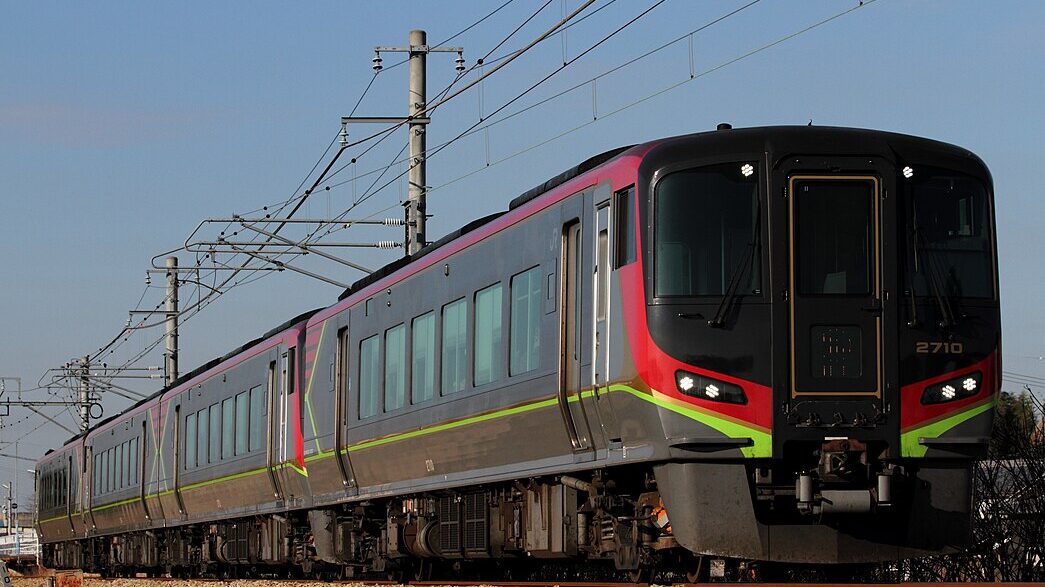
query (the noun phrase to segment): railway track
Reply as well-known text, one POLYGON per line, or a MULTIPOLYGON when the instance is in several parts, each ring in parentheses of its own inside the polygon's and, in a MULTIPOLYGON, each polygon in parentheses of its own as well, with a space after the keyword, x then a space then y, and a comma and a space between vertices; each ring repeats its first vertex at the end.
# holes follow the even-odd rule
MULTIPOLYGON (((590 581, 458 581, 452 580, 430 581, 409 581, 401 584, 393 581, 343 579, 331 581, 323 581, 308 579, 230 579, 210 578, 184 579, 168 577, 148 578, 143 577, 125 578, 103 578, 95 576, 84 576, 82 587, 94 587, 101 585, 140 583, 144 587, 151 583, 160 583, 167 585, 181 583, 218 583, 237 584, 246 587, 264 587, 279 585, 289 586, 322 585, 349 585, 363 587, 397 585, 406 585, 420 587, 649 587, 653 585, 670 585, 674 587, 707 587, 708 583, 645 583, 590 581)), ((804 582, 784 583, 776 582, 750 583, 723 582, 729 585, 739 587, 764 587, 768 585, 802 585, 808 587, 824 587, 838 585, 861 585, 867 587, 880 587, 895 586, 897 583, 808 583, 804 582)), ((962 587, 997 587, 996 583, 972 583, 962 582, 962 587)), ((959 583, 949 582, 936 582, 932 583, 904 583, 910 586, 934 586, 959 583)), ((16 579, 14 587, 23 587, 16 579)))

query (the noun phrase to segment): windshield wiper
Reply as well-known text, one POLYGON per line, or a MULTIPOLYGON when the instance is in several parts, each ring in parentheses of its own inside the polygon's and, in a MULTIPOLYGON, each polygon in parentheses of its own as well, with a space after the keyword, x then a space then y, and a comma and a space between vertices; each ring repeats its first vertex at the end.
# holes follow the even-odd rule
MULTIPOLYGON (((954 313, 949 298, 944 292, 935 267, 937 260, 933 250, 929 247, 922 233, 919 229, 916 221, 914 228, 915 245, 914 250, 914 272, 919 273, 919 251, 926 253, 925 273, 933 296, 939 308, 941 315, 940 328, 948 328, 956 324, 954 313)), ((914 308, 915 307, 914 280, 912 279, 911 287, 912 315, 916 316, 914 308)), ((916 321, 916 317, 912 317, 912 321, 916 321)))
POLYGON ((761 202, 759 199, 754 214, 754 231, 752 241, 747 244, 747 252, 740 261, 732 270, 725 294, 722 299, 713 318, 708 321, 708 326, 714 328, 720 328, 724 326, 725 318, 735 299, 742 277, 754 258, 760 239, 760 212, 761 202))

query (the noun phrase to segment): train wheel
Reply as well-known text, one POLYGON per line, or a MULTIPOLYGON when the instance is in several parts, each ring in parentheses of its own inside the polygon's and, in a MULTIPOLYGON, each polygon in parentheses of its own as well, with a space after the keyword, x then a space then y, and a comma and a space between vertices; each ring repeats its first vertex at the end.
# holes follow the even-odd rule
POLYGON ((634 583, 648 584, 652 576, 652 567, 641 565, 636 569, 627 571, 629 580, 634 583))
POLYGON ((434 564, 433 561, 426 559, 421 559, 415 564, 412 576, 414 581, 426 581, 430 580, 433 574, 433 568, 434 564))
POLYGON ((683 567, 687 581, 690 583, 706 582, 709 580, 708 565, 705 557, 701 555, 689 555, 683 559, 683 567))

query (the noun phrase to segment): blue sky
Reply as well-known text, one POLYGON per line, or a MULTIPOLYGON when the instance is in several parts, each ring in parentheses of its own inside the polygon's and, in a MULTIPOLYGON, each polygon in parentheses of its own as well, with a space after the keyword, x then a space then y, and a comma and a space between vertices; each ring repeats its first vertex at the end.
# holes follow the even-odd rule
MULTIPOLYGON (((411 28, 426 28, 435 44, 499 5, 495 2, 8 3, 0 27, 0 208, 4 287, 0 288, 0 311, 6 336, 0 339, 0 376, 20 376, 30 388, 46 369, 98 348, 116 334, 145 290, 144 306, 159 302, 161 289, 144 289, 144 273, 151 256, 179 246, 202 219, 254 210, 289 197, 326 147, 371 77, 370 61, 375 45, 403 45, 411 28)), ((451 146, 429 162, 429 183, 435 187, 484 168, 431 194, 433 239, 482 214, 503 209, 510 198, 591 155, 624 144, 708 129, 725 120, 737 126, 797 123, 867 127, 921 135, 962 145, 979 154, 993 171, 997 197, 1006 370, 1045 378, 1045 327, 1041 297, 1045 218, 1036 178, 1045 158, 1041 104, 1045 103, 1045 4, 1036 2, 921 1, 879 0, 842 18, 607 118, 606 113, 689 77, 688 43, 683 42, 598 81, 595 109, 601 119, 548 144, 485 167, 593 119, 593 95, 589 86, 451 146)), ((281 273, 235 289, 182 327, 182 367, 186 371, 304 310, 332 303, 340 290, 306 278, 281 273)), ((669 0, 517 103, 526 105, 600 73, 745 4, 737 1, 669 0)), ((850 0, 765 0, 694 36, 694 63, 699 73, 857 4, 850 0)), ((490 77, 481 87, 485 114, 653 3, 620 0, 490 77)), ((530 0, 518 0, 456 40, 470 63, 491 49, 541 4, 530 0)), ((17 437, 20 455, 37 456, 67 434, 40 421, 16 409, 0 430, 0 452, 17 437)), ((391 117, 405 113, 405 67, 382 72, 356 114, 391 117)), ((435 112, 429 144, 443 142, 479 119, 478 87, 435 112)), ((361 179, 319 194, 305 207, 305 216, 322 216, 344 210, 369 184, 361 179)), ((399 181, 358 207, 352 215, 398 216, 405 189, 399 181)), ((495 54, 520 47, 560 18, 565 5, 555 0, 495 54)), ((357 161, 358 174, 388 165, 406 140, 402 131, 357 161)), ((429 94, 447 85, 453 77, 452 55, 430 57, 429 94)), ((158 331, 133 336, 108 359, 115 364, 142 350, 158 331)), ((392 229, 353 229, 332 238, 358 241, 400 238, 392 229)), ((307 265, 348 283, 360 276, 338 266, 310 261, 307 265)), ((352 257, 375 267, 394 258, 395 253, 364 251, 352 257)), ((0 458, 0 472, 24 471, 30 464, 0 458)), ((106 403, 107 416, 128 403, 115 397, 106 403)), ((162 364, 154 352, 142 364, 162 364)), ((352 178, 350 166, 336 180, 352 178)))

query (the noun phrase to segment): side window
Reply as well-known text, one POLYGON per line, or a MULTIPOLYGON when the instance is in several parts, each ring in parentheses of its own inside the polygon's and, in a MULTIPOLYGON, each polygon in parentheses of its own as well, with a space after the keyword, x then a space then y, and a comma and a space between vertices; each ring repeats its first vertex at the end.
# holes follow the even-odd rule
POLYGON ((221 405, 222 420, 221 437, 221 458, 226 459, 231 458, 234 454, 234 443, 235 421, 234 398, 226 398, 221 405))
POLYGON ((131 483, 137 485, 139 482, 139 472, 140 466, 138 445, 139 443, 139 439, 137 436, 131 439, 129 446, 130 448, 130 461, 132 469, 130 477, 131 483))
POLYGON ((198 440, 197 449, 197 466, 202 466, 208 463, 209 437, 208 409, 206 408, 196 413, 198 422, 197 435, 198 440))
POLYGON ((510 376, 537 369, 539 357, 541 302, 541 277, 539 267, 535 267, 511 277, 510 283, 511 293, 510 348, 510 376))
POLYGON ((120 489, 123 487, 123 470, 124 472, 123 461, 124 446, 122 443, 116 447, 115 459, 114 489, 120 489))
POLYGON ((614 193, 614 201, 616 237, 614 268, 618 268, 635 261, 637 257, 636 248, 635 186, 629 187, 614 193))
POLYGON ((466 299, 460 299, 444 306, 442 312, 441 369, 441 391, 444 395, 462 391, 465 387, 467 363, 467 329, 466 299))
POLYGON ((184 435, 185 439, 184 460, 186 469, 191 469, 196 467, 197 459, 197 450, 196 446, 197 438, 197 413, 191 413, 185 417, 184 435))
POLYGON ((122 460, 122 464, 121 487, 128 487, 130 484, 130 442, 128 441, 123 443, 122 460))
POLYGON ((406 345, 405 341, 406 335, 405 324, 400 324, 387 330, 385 334, 385 384, 384 408, 387 413, 405 405, 406 389, 406 345))
POLYGON ((249 394, 249 409, 250 413, 249 420, 249 451, 259 450, 263 446, 265 435, 264 421, 265 403, 264 391, 263 386, 259 385, 250 389, 249 394))
POLYGON ((116 489, 115 476, 116 471, 115 452, 115 448, 110 448, 107 452, 108 474, 107 491, 112 491, 116 489))
POLYGON ((209 463, 217 463, 221 457, 221 413, 219 404, 215 403, 210 406, 209 411, 209 463))
POLYGON ((295 394, 296 388, 295 366, 296 362, 296 348, 290 348, 284 355, 286 379, 286 387, 287 395, 295 394))
POLYGON ((378 335, 374 335, 360 342, 359 379, 359 415, 360 419, 371 417, 378 413, 379 406, 380 380, 380 343, 378 335))
POLYGON ((475 359, 473 376, 475 386, 479 386, 502 378, 502 285, 498 283, 477 292, 475 296, 475 359))
POLYGON ((435 351, 435 319, 434 312, 429 312, 412 320, 411 327, 412 342, 411 347, 411 385, 412 403, 416 404, 432 399, 434 395, 435 351))
POLYGON ((241 392, 235 396, 236 423, 235 424, 235 454, 238 455, 246 454, 248 449, 249 416, 248 405, 248 392, 241 392))

